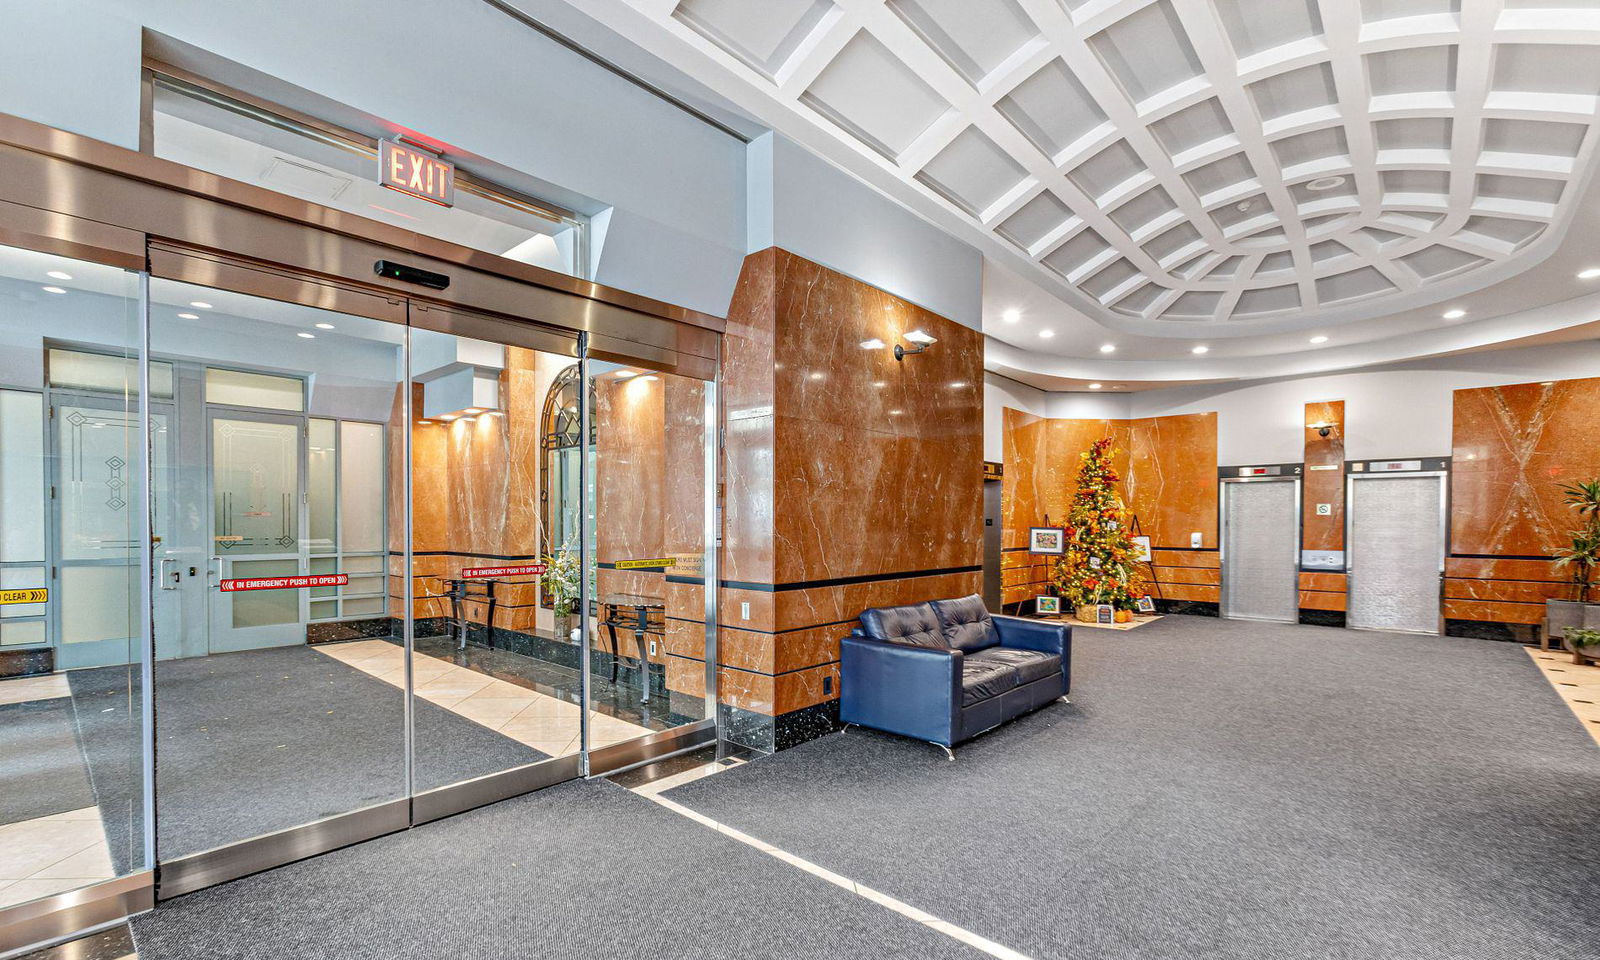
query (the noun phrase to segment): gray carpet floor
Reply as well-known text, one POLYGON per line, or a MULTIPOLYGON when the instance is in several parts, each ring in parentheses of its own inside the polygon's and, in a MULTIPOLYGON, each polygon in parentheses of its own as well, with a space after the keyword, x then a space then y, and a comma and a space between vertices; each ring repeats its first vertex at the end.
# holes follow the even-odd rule
POLYGON ((141 960, 510 960, 514 958, 585 958, 850 960, 854 958, 981 958, 983 954, 603 781, 573 782, 173 900, 132 922, 141 960))
POLYGON ((75 727, 72 701, 64 696, 43 700, 0 705, 0 825, 8 824, 85 808, 94 803, 75 727))
MULTIPOLYGON (((404 796, 403 695, 398 688, 307 647, 287 647, 160 662, 156 666, 157 843, 161 858, 173 858, 404 796)), ((130 815, 137 813, 136 699, 127 696, 127 680, 122 667, 69 673, 97 797, 102 797, 116 865, 124 870, 130 815)), ((546 755, 429 702, 418 700, 415 713, 418 787, 426 789, 544 759, 546 755)))
POLYGON ((1600 751, 1518 646, 1500 643, 1171 617, 1129 633, 1080 629, 1075 636, 1073 705, 1055 704, 958 748, 953 764, 931 746, 867 730, 835 734, 668 792, 669 798, 1034 957, 1091 960, 1385 958, 1389 960, 1594 960, 1600 952, 1600 751))

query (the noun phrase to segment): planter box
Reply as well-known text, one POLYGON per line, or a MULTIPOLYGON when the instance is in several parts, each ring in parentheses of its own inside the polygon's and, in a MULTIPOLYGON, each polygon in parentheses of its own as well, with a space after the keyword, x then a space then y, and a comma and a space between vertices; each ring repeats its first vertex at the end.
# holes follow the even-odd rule
POLYGON ((1594 604, 1563 600, 1549 599, 1546 604, 1545 636, 1551 639, 1564 639, 1566 629, 1590 626, 1592 624, 1600 625, 1600 604, 1594 604))

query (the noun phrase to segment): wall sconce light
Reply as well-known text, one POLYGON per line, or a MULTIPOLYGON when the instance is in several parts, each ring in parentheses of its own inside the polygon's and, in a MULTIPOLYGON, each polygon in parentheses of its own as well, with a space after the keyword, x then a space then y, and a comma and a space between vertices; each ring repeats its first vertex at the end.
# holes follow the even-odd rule
POLYGON ((918 354, 924 352, 928 347, 937 342, 937 339, 919 328, 903 334, 904 340, 917 345, 915 350, 906 350, 902 344, 895 344, 893 351, 894 356, 897 361, 903 361, 905 356, 918 354))
POLYGON ((1307 428, 1316 429, 1320 437, 1325 438, 1330 436, 1336 424, 1331 422, 1321 422, 1317 423, 1306 424, 1307 428))

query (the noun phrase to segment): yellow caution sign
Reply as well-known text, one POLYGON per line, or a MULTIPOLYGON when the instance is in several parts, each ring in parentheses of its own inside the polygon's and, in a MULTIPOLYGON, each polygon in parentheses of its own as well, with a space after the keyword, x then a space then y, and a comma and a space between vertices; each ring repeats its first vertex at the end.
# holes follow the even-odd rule
POLYGON ((649 559, 641 559, 619 560, 614 565, 614 569, 630 569, 665 568, 674 566, 676 561, 672 558, 653 558, 649 559))
POLYGON ((47 602, 49 592, 47 588, 29 588, 27 589, 14 589, 0 590, 0 605, 25 604, 30 604, 47 602))

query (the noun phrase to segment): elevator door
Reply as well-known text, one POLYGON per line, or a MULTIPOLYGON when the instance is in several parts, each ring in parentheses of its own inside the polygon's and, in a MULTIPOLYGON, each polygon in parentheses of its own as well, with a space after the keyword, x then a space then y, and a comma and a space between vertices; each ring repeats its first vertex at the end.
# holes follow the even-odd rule
POLYGON ((1226 618, 1287 622, 1298 621, 1299 485, 1296 479, 1224 481, 1224 524, 1222 544, 1223 589, 1222 612, 1226 618))
POLYGON ((1351 628, 1435 634, 1440 630, 1440 590, 1444 549, 1443 515, 1444 477, 1438 475, 1353 478, 1350 485, 1350 528, 1348 540, 1349 602, 1347 621, 1351 628))

